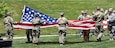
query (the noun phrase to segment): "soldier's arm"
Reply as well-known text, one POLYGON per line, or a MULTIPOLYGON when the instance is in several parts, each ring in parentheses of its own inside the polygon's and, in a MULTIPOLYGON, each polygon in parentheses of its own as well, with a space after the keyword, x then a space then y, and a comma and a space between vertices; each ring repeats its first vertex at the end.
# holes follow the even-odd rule
POLYGON ((97 18, 94 14, 92 18, 95 22, 97 19, 97 18))
POLYGON ((58 18, 56 22, 59 22, 60 18, 58 18))
POLYGON ((43 21, 41 20, 40 19, 40 24, 43 25, 43 21))
POLYGON ((66 23, 67 24, 69 24, 68 21, 67 17, 66 19, 65 17, 66 23))

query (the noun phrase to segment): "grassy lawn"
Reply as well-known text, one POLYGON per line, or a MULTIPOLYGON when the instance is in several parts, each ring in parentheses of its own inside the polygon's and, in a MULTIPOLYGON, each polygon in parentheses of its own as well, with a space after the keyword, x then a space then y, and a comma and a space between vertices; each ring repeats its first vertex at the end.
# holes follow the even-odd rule
MULTIPOLYGON (((95 8, 98 6, 102 7, 103 9, 107 9, 111 7, 114 8, 115 8, 114 3, 115 5, 115 0, 1 0, 6 3, 7 3, 9 7, 15 11, 15 14, 13 14, 13 17, 15 21, 19 22, 21 19, 22 14, 22 10, 24 6, 25 5, 26 5, 36 10, 52 17, 57 18, 59 17, 60 13, 61 12, 65 12, 65 17, 67 17, 67 19, 77 19, 78 16, 81 12, 81 10, 88 10, 88 12, 90 15, 92 11, 95 11, 95 8)), ((41 34, 45 34, 49 35, 53 34, 57 34, 57 28, 43 28, 45 29, 41 29, 41 34)), ((16 36, 24 36, 25 34, 25 30, 14 30, 15 37, 16 36)), ((5 29, 3 23, 3 18, 0 18, 0 33, 5 33, 5 29)), ((67 32, 69 34, 74 34, 76 33, 76 30, 68 29, 67 32)), ((78 33, 79 31, 79 30, 77 31, 78 33)))
MULTIPOLYGON (((77 19, 78 16, 81 12, 81 10, 88 10, 88 12, 91 16, 91 12, 96 10, 94 9, 98 6, 102 7, 105 10, 111 7, 114 8, 115 8, 115 0, 1 0, 6 3, 7 3, 9 7, 15 11, 15 14, 13 14, 13 17, 15 21, 20 21, 21 19, 22 14, 22 10, 24 6, 25 5, 26 5, 36 10, 52 17, 57 18, 59 17, 60 13, 61 12, 65 12, 65 17, 67 17, 67 19, 77 19)), ((108 33, 106 30, 106 36, 105 36, 101 39, 104 41, 100 42, 94 42, 96 41, 96 37, 94 36, 90 37, 91 42, 83 42, 83 39, 81 37, 73 35, 69 36, 66 37, 66 41, 67 41, 64 46, 59 46, 58 39, 58 37, 41 37, 39 41, 40 41, 40 44, 37 46, 35 46, 31 44, 25 44, 26 40, 27 39, 17 39, 13 41, 13 45, 12 48, 115 48, 115 41, 109 41, 108 33)), ((41 29, 41 34, 43 35, 47 35, 58 34, 57 30, 58 32, 57 28, 53 27, 55 28, 47 28, 41 29)), ((14 30, 14 36, 25 36, 25 30, 14 30)), ((5 29, 3 23, 3 18, 0 18, 0 33, 5 33, 5 29)), ((75 34, 76 32, 79 33, 79 30, 75 31, 77 30, 68 29, 67 32, 67 34, 75 34)))
POLYGON ((96 42, 96 36, 90 36, 90 42, 83 42, 83 40, 80 36, 72 35, 70 37, 70 35, 66 37, 66 41, 67 41, 64 46, 59 46, 58 40, 58 36, 54 37, 41 37, 39 41, 40 41, 39 45, 37 46, 32 45, 34 44, 25 44, 26 40, 27 39, 17 39, 13 41, 13 45, 12 48, 115 48, 115 39, 114 41, 110 41, 108 37, 109 36, 105 36, 102 38, 102 42, 96 42))

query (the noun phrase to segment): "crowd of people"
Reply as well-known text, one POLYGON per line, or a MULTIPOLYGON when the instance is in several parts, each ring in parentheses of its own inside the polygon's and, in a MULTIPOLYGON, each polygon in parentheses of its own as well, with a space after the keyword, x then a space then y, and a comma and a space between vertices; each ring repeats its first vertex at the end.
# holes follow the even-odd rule
MULTIPOLYGON (((83 20, 81 21, 85 20, 90 19, 92 18, 94 22, 95 21, 96 24, 95 25, 96 29, 93 30, 93 33, 96 33, 97 37, 97 41, 100 42, 101 42, 101 39, 104 33, 103 24, 103 20, 107 19, 109 34, 110 32, 110 40, 113 40, 115 35, 115 26, 114 28, 115 24, 115 16, 114 18, 115 14, 115 10, 114 10, 111 8, 107 9, 109 10, 104 11, 102 8, 98 7, 97 6, 95 13, 93 10, 91 17, 89 14, 88 16, 88 11, 87 10, 81 11, 81 15, 79 16, 77 20, 83 20)), ((27 29, 26 32, 28 41, 25 43, 32 43, 38 45, 38 42, 40 34, 40 25, 44 24, 43 23, 43 21, 38 18, 39 15, 35 13, 34 17, 32 21, 33 27, 33 29, 27 29), (32 38, 32 41, 29 39, 32 38)), ((57 21, 58 22, 58 26, 59 40, 60 46, 64 45, 65 41, 66 33, 66 27, 69 23, 67 19, 67 18, 64 17, 64 13, 61 13, 60 16, 57 21)), ((12 40, 13 38, 13 24, 15 24, 12 17, 11 18, 11 13, 8 12, 6 15, 7 15, 4 20, 4 24, 6 28, 6 35, 8 40, 12 40)), ((89 41, 89 36, 90 30, 85 30, 81 29, 80 34, 83 35, 84 41, 87 42, 89 41)))

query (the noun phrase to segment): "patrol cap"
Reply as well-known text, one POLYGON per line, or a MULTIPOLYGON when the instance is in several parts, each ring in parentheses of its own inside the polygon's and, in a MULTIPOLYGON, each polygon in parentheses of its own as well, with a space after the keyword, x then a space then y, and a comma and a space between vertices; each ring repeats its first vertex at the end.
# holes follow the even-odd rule
POLYGON ((86 11, 85 9, 84 13, 88 13, 87 9, 86 11))
POLYGON ((81 12, 82 13, 84 13, 83 9, 81 12))
POLYGON ((64 15, 64 12, 61 12, 60 15, 64 15))
POLYGON ((100 10, 101 8, 99 6, 95 9, 100 10))
POLYGON ((36 13, 33 15, 36 17, 38 17, 38 14, 36 13))
POLYGON ((92 13, 93 14, 95 14, 94 10, 92 13))
POLYGON ((6 15, 9 16, 12 14, 9 12, 7 12, 6 15))
POLYGON ((103 8, 99 9, 103 12, 104 12, 103 8))
POLYGON ((109 12, 113 11, 113 8, 109 8, 108 10, 109 12))

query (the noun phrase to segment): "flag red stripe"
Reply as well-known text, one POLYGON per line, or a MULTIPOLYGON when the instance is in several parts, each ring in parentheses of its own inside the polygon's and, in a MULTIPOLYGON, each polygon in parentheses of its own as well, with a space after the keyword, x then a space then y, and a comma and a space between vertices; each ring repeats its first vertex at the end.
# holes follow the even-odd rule
MULTIPOLYGON (((95 22, 91 20, 80 21, 78 20, 68 20, 69 24, 67 28, 76 29, 95 29, 95 22)), ((32 23, 30 23, 18 22, 17 25, 14 25, 14 29, 19 29, 17 30, 22 29, 32 29, 33 26, 32 23)), ((57 27, 58 26, 57 23, 53 23, 55 24, 44 24, 40 27, 42 28, 51 27, 55 27, 56 26, 57 27)), ((107 22, 105 21, 103 21, 104 25, 103 23, 105 29, 106 27, 107 29, 107 22)))

